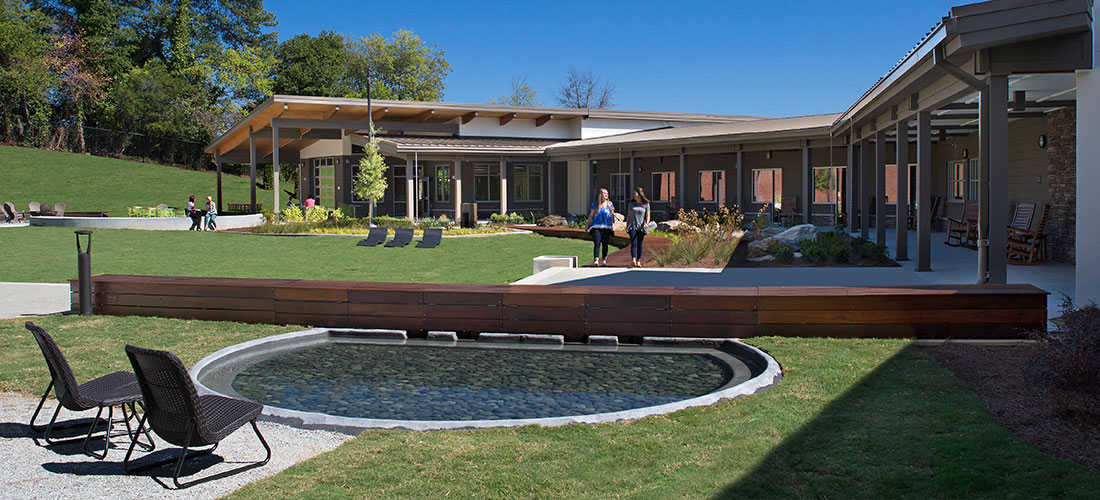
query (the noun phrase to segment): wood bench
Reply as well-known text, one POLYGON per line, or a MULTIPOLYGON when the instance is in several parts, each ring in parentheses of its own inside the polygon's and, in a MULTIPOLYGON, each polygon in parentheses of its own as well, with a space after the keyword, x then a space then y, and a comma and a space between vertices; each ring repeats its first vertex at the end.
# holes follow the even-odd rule
MULTIPOLYGON (((251 206, 251 204, 246 203, 242 204, 238 203, 230 203, 226 205, 225 212, 238 213, 253 213, 251 206)), ((255 212, 258 213, 262 211, 263 204, 257 203, 255 212)))
MULTIPOLYGON (((388 328, 408 330, 412 337, 432 329, 471 332, 559 333, 581 341, 589 335, 616 335, 629 340, 647 336, 727 338, 769 335, 815 337, 1024 338, 1027 331, 1046 328, 1046 292, 1030 285, 939 285, 884 287, 652 287, 613 288, 592 286, 433 284, 265 279, 101 275, 93 277, 93 299, 95 314, 154 316, 193 319, 305 325, 342 328, 388 328)), ((77 283, 72 279, 73 307, 76 311, 77 283)))

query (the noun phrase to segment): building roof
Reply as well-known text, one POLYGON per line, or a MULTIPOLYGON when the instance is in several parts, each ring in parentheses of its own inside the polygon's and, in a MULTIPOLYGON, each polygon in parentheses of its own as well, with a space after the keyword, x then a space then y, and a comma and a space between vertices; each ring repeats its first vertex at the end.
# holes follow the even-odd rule
MULTIPOLYGON (((396 153, 410 153, 414 152, 427 153, 444 151, 448 153, 460 152, 467 153, 543 154, 547 146, 564 142, 560 139, 482 137, 456 137, 381 135, 378 137, 381 148, 385 151, 396 153)), ((367 140, 366 136, 359 135, 352 139, 354 144, 364 144, 367 140)))
POLYGON ((736 142, 746 140, 764 140, 781 139, 793 137, 804 138, 816 135, 828 135, 829 128, 840 115, 835 113, 786 118, 766 119, 735 123, 700 125, 641 131, 576 141, 563 142, 546 148, 548 153, 568 153, 592 151, 606 149, 610 147, 658 147, 666 143, 687 144, 698 144, 712 142, 736 142))

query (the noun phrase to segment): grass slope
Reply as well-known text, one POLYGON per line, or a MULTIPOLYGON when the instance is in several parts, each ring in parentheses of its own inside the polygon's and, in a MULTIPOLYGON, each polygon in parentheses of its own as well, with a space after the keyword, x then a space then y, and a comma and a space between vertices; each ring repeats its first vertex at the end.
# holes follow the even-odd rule
MULTIPOLYGON (((903 340, 754 338, 750 342, 768 351, 784 366, 784 378, 767 392, 715 405, 616 424, 426 432, 404 431, 368 431, 338 448, 236 491, 231 498, 810 498, 1093 498, 1100 489, 1100 475, 1086 467, 1039 452, 991 421, 980 398, 923 352, 903 340)), ((54 335, 81 380, 127 368, 123 348, 126 343, 173 350, 187 365, 226 345, 297 328, 152 318, 52 316, 34 319, 54 335)), ((21 320, 0 320, 0 390, 14 390, 37 396, 49 380, 41 355, 21 320)), ((232 457, 232 449, 217 453, 232 457)))
MULTIPOLYGON (((375 281, 447 283, 507 283, 531 275, 531 258, 541 255, 588 255, 591 251, 591 242, 529 235, 501 235, 482 237, 447 238, 435 249, 367 247, 357 247, 357 238, 334 236, 295 237, 257 235, 219 232, 153 231, 97 229, 92 236, 92 274, 125 274, 375 281)), ((35 282, 64 282, 76 276, 75 240, 72 229, 46 227, 0 228, 0 247, 9 258, 0 259, 0 281, 35 282)))
MULTIPOLYGON (((183 208, 192 193, 203 202, 208 195, 216 198, 216 174, 209 172, 190 171, 166 166, 71 153, 0 145, 0 202, 12 201, 19 210, 26 210, 28 202, 50 203, 65 202, 69 211, 106 211, 112 216, 126 216, 128 206, 154 206, 160 203, 183 208)), ((248 179, 232 176, 223 176, 223 203, 247 203, 250 199, 248 179)), ((269 209, 272 202, 272 191, 257 190, 257 201, 269 209)))

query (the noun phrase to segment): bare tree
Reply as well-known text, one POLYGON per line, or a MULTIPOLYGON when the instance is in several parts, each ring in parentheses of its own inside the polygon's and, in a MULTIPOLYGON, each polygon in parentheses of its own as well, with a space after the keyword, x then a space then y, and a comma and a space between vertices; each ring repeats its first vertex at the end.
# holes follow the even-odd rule
POLYGON ((607 109, 613 107, 613 95, 615 91, 615 84, 608 80, 604 80, 593 74, 591 70, 581 71, 572 66, 568 73, 566 82, 561 86, 558 96, 559 101, 562 106, 572 108, 586 108, 607 109))

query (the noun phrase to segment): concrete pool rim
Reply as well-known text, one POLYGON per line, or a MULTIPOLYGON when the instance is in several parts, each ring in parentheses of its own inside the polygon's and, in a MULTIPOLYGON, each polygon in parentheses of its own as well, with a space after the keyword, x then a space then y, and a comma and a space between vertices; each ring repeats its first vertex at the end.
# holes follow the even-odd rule
MULTIPOLYGON (((660 405, 603 413, 551 417, 480 420, 398 420, 346 417, 313 412, 300 411, 265 405, 261 419, 305 429, 321 429, 356 434, 366 429, 391 429, 432 430, 513 427, 528 425, 553 426, 614 422, 670 413, 687 408, 711 405, 721 401, 761 392, 776 384, 782 377, 781 367, 773 358, 758 348, 735 339, 646 337, 643 345, 653 347, 683 347, 710 348, 724 353, 744 363, 751 373, 747 380, 703 395, 660 405)), ((234 394, 224 394, 208 387, 201 382, 203 376, 240 354, 327 341, 334 334, 361 334, 375 342, 405 344, 405 332, 398 330, 361 330, 326 328, 315 328, 256 339, 224 348, 209 355, 193 365, 189 371, 200 394, 217 394, 238 397, 234 394)), ((617 347, 587 344, 595 350, 613 349, 617 347)), ((444 346, 453 344, 446 341, 429 341, 444 346)), ((540 348, 553 348, 542 344, 540 348)))

